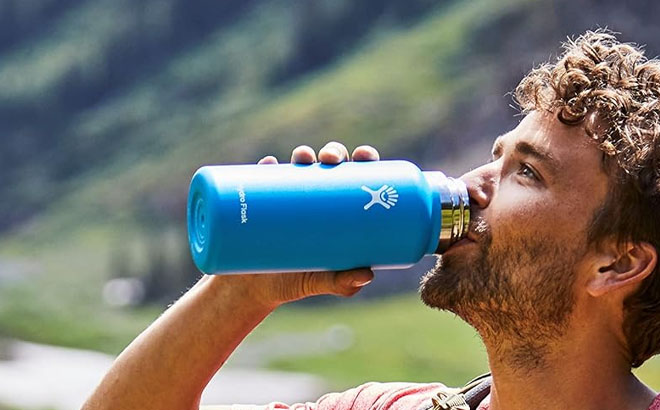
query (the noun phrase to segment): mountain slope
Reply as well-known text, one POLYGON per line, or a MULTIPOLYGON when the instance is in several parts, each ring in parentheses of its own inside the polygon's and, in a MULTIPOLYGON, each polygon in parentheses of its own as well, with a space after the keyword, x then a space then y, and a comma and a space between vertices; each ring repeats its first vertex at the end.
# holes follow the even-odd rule
POLYGON ((0 201, 0 229, 18 225, 47 206, 52 199, 69 192, 76 179, 113 164, 118 156, 130 151, 135 155, 165 149, 185 138, 186 132, 176 134, 169 126, 188 120, 210 100, 238 103, 247 98, 257 99, 277 86, 284 86, 309 72, 332 63, 374 31, 416 21, 434 4, 428 0, 372 2, 378 7, 365 8, 348 1, 289 2, 284 0, 232 0, 219 3, 207 0, 149 0, 140 2, 105 0, 66 0, 55 7, 50 0, 6 0, 0 5, 4 20, 17 22, 0 28, 5 37, 0 42, 0 130, 4 143, 0 151, 0 197, 11 197, 21 202, 20 209, 0 201), (344 30, 337 24, 358 15, 364 20, 345 25, 360 29, 344 30), (322 61, 309 54, 310 44, 324 50, 322 61), (342 33, 341 42, 323 37, 319 33, 342 33), (390 16, 382 21, 375 21, 379 15, 390 16))
MULTIPOLYGON (((206 163, 253 163, 265 154, 275 154, 284 162, 295 145, 305 143, 319 149, 328 140, 342 140, 351 148, 364 142, 378 147, 385 158, 411 158, 424 165, 458 173, 482 161, 493 136, 516 123, 506 94, 533 62, 543 62, 565 32, 578 32, 593 25, 574 16, 580 6, 527 0, 448 2, 425 10, 404 21, 382 13, 368 21, 370 29, 357 33, 327 60, 305 59, 311 45, 294 39, 305 9, 291 10, 291 3, 283 0, 254 1, 234 12, 232 20, 218 25, 211 24, 178 44, 165 26, 151 34, 175 41, 165 54, 146 55, 142 74, 126 74, 115 89, 78 97, 74 94, 104 78, 98 64, 112 47, 102 43, 121 44, 133 12, 127 2, 91 1, 70 2, 71 10, 60 13, 43 38, 36 32, 25 40, 32 45, 5 51, 0 67, 0 115, 10 131, 1 152, 3 171, 1 212, 8 227, 0 241, 0 279, 23 275, 24 279, 0 280, 0 332, 6 336, 118 352, 160 309, 117 309, 104 305, 101 296, 106 280, 122 275, 148 277, 156 281, 176 283, 178 293, 193 279, 183 221, 188 180, 196 168, 206 163), (71 22, 88 21, 82 32, 96 26, 93 21, 96 14, 115 16, 108 26, 98 22, 102 37, 77 35, 71 22), (30 139, 25 137, 53 130, 52 139, 30 139), (58 111, 56 102, 68 101, 72 104, 58 111), (46 119, 33 125, 24 118, 46 119), (66 44, 69 35, 82 43, 66 44), (82 60, 71 66, 72 55, 82 60)), ((351 2, 326 2, 327 14, 347 15, 351 2)), ((120 70, 122 59, 119 53, 114 70, 120 70)), ((182 4, 172 0, 162 4, 182 4)))
MULTIPOLYGON (((143 112, 159 111, 157 101, 166 90, 161 86, 184 68, 198 66, 201 71, 207 70, 208 55, 217 49, 232 49, 231 35, 208 39, 161 69, 161 74, 113 100, 119 109, 113 110, 107 105, 89 114, 89 122, 72 123, 74 127, 113 126, 112 113, 126 113, 117 117, 134 123, 133 136, 137 130, 146 134, 128 142, 107 166, 93 169, 71 181, 68 194, 52 200, 48 210, 5 237, 0 247, 0 255, 18 260, 29 259, 44 273, 34 275, 29 282, 9 287, 7 298, 0 298, 0 321, 6 332, 17 336, 108 349, 107 345, 78 339, 65 332, 40 333, 35 326, 18 325, 11 320, 26 309, 32 319, 42 324, 52 319, 82 328, 89 325, 112 340, 112 329, 83 320, 92 311, 104 316, 121 315, 99 304, 102 284, 117 274, 116 260, 125 261, 131 274, 141 276, 153 269, 154 260, 164 259, 166 265, 180 272, 191 272, 183 223, 188 180, 195 169, 205 163, 253 162, 267 153, 274 153, 284 160, 294 145, 306 143, 318 148, 328 140, 341 140, 351 147, 365 142, 381 148, 384 157, 401 157, 432 140, 453 114, 453 103, 487 83, 490 66, 480 65, 456 73, 452 61, 468 57, 471 31, 512 9, 519 2, 509 1, 509 10, 500 4, 492 11, 489 2, 456 3, 437 11, 412 27, 392 29, 369 38, 339 61, 298 81, 270 90, 237 88, 220 99, 208 98, 186 108, 140 117, 143 112)), ((458 144, 477 144, 477 136, 465 136, 458 144)), ((255 11, 259 27, 266 21, 258 16, 273 16, 269 11, 260 15, 255 11)))

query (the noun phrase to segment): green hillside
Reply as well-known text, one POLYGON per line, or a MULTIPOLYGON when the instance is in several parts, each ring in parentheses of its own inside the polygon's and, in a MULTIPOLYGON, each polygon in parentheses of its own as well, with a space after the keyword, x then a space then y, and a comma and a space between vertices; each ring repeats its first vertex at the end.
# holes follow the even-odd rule
MULTIPOLYGON (((411 158, 428 167, 464 170, 484 159, 483 143, 517 121, 505 94, 531 65, 548 57, 547 49, 529 51, 539 44, 556 46, 566 20, 546 18, 553 6, 535 0, 408 2, 387 1, 389 12, 367 16, 365 27, 357 31, 345 20, 361 10, 354 2, 326 0, 315 10, 286 0, 228 1, 225 10, 207 18, 191 15, 200 25, 162 25, 163 18, 185 8, 185 0, 145 1, 141 12, 128 0, 70 1, 38 30, 25 31, 15 47, 0 48, 0 114, 6 143, 0 153, 2 175, 0 213, 0 336, 99 350, 116 354, 162 311, 162 306, 149 304, 135 308, 110 307, 103 303, 102 290, 107 280, 119 276, 147 277, 169 283, 179 293, 197 277, 186 249, 185 202, 189 178, 200 165, 212 163, 252 163, 268 153, 287 161, 292 148, 303 143, 319 148, 331 139, 345 142, 350 149, 362 143, 377 146, 384 158, 411 158), (336 36, 345 35, 323 59, 314 54, 314 43, 301 40, 301 31, 323 45, 322 33, 331 29, 336 36), (128 55, 121 55, 119 45, 141 39, 128 55), (317 16, 316 29, 300 22, 300 15, 317 16), (135 32, 149 20, 148 31, 135 32)), ((464 324, 422 308, 411 295, 377 302, 310 309, 289 308, 258 329, 255 339, 296 327, 321 329, 339 319, 356 331, 357 343, 345 352, 310 358, 277 360, 269 365, 277 368, 320 372, 340 387, 368 379, 442 380, 457 384, 485 367, 478 341, 464 324), (461 357, 435 352, 435 342, 446 332, 459 334, 458 339, 447 339, 446 350, 465 355, 466 368, 461 357), (415 342, 398 337, 415 334, 415 342), (357 365, 359 357, 371 366, 357 365)), ((658 358, 639 371, 656 389, 660 389, 658 358)), ((50 13, 49 1, 25 0, 35 16, 50 13)))
POLYGON ((106 166, 97 166, 68 183, 67 194, 52 198, 47 209, 17 230, 5 235, 0 246, 0 258, 24 265, 29 280, 12 282, 0 289, 0 328, 5 336, 116 352, 152 318, 155 311, 112 310, 101 303, 100 293, 105 281, 115 276, 113 258, 129 261, 132 274, 139 275, 149 271, 151 250, 161 247, 167 258, 166 264, 178 272, 191 272, 185 283, 195 279, 186 250, 183 222, 187 184, 194 170, 204 163, 253 162, 269 152, 286 159, 292 147, 303 142, 318 148, 328 140, 342 140, 350 147, 366 142, 381 148, 384 157, 402 156, 443 126, 452 114, 453 104, 484 83, 491 68, 486 63, 457 72, 453 61, 469 58, 471 33, 514 9, 519 1, 500 2, 474 1, 441 8, 411 27, 375 31, 350 53, 323 69, 277 89, 261 87, 264 74, 259 72, 260 58, 272 51, 279 38, 285 8, 273 2, 265 2, 241 22, 213 35, 162 66, 159 72, 99 106, 71 119, 71 143, 108 132, 115 126, 131 130, 131 138, 106 166), (236 70, 237 75, 246 77, 218 95, 189 104, 166 97, 172 90, 163 84, 177 84, 176 77, 187 73, 189 83, 211 76, 214 62, 231 58, 231 52, 247 47, 254 51, 236 70))
POLYGON ((469 58, 472 32, 516 7, 520 1, 500 2, 497 7, 487 1, 456 5, 436 12, 410 29, 378 31, 338 62, 290 84, 273 89, 265 86, 267 67, 276 66, 278 50, 285 49, 288 23, 286 8, 271 1, 258 8, 244 21, 218 33, 166 63, 159 72, 106 102, 71 119, 67 143, 73 146, 89 144, 90 135, 103 140, 105 135, 121 135, 123 129, 130 135, 109 164, 97 164, 83 175, 68 183, 69 194, 50 202, 48 212, 35 218, 29 226, 38 226, 38 235, 31 231, 21 239, 50 242, 64 231, 79 226, 133 221, 143 214, 156 217, 170 209, 157 199, 164 197, 173 204, 172 214, 160 215, 170 219, 180 217, 188 180, 196 168, 205 163, 228 163, 255 162, 260 156, 271 153, 286 159, 294 146, 303 142, 318 147, 330 140, 341 140, 351 147, 365 142, 380 148, 385 157, 404 156, 436 131, 445 127, 456 103, 483 86, 494 67, 486 63, 456 73, 456 61, 469 58), (218 76, 218 68, 231 71, 229 85, 215 92, 210 88, 208 98, 186 101, 176 96, 187 92, 183 88, 203 87, 218 76), (156 200, 145 201, 147 196, 156 200))
MULTIPOLYGON (((353 343, 346 349, 296 357, 285 357, 273 361, 270 366, 277 369, 308 372, 322 375, 334 383, 337 389, 348 388, 367 381, 414 381, 423 382, 440 381, 448 385, 459 386, 488 369, 483 345, 473 329, 450 313, 432 310, 423 305, 416 294, 386 298, 370 303, 345 303, 316 309, 289 307, 276 312, 270 317, 247 339, 249 343, 288 331, 295 332, 326 331, 338 325, 351 330, 353 343)), ((642 379, 656 390, 660 389, 660 357, 656 357, 642 366, 637 372, 642 379)))
POLYGON ((306 74, 332 64, 376 33, 419 21, 434 3, 429 0, 385 0, 364 8, 350 1, 291 2, 284 0, 227 0, 220 3, 208 0, 147 0, 140 2, 108 0, 65 0, 54 4, 49 0, 5 0, 0 5, 0 17, 8 23, 0 28, 0 127, 4 144, 0 152, 0 170, 4 183, 0 185, 0 196, 19 200, 22 207, 13 207, 9 201, 0 201, 0 230, 18 226, 48 206, 52 200, 74 192, 98 171, 113 175, 113 168, 127 167, 146 156, 157 156, 208 131, 210 125, 230 120, 239 112, 252 111, 271 95, 280 95, 282 87, 288 87, 306 74), (310 42, 323 50, 320 57, 309 53, 310 42), (353 15, 362 20, 349 22, 353 15))

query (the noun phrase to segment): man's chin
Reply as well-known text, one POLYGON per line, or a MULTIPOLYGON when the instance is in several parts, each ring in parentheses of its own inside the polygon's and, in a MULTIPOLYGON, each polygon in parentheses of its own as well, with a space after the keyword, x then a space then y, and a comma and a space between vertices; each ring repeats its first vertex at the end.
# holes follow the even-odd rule
POLYGON ((420 295, 421 299, 427 306, 443 310, 448 310, 454 312, 461 298, 461 283, 462 277, 466 276, 465 270, 458 267, 459 261, 450 254, 446 254, 439 257, 435 267, 424 275, 421 281, 420 288, 420 295))
POLYGON ((491 281, 488 260, 492 239, 490 230, 482 219, 477 219, 476 223, 481 233, 477 241, 467 238, 462 239, 450 247, 445 253, 438 257, 435 267, 423 276, 420 286, 420 297, 427 306, 438 309, 452 312, 465 319, 466 307, 476 303, 490 293, 483 287, 488 287, 491 281))

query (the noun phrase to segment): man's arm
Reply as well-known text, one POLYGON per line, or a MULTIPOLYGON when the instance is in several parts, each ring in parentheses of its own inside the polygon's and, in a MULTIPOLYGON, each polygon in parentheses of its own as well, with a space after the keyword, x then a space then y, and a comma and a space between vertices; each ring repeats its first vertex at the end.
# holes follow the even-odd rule
MULTIPOLYGON (((368 268, 342 272, 313 272, 261 275, 234 275, 206 276, 129 345, 120 355, 85 405, 82 410, 121 409, 193 410, 198 408, 201 394, 207 383, 247 334, 280 304, 313 295, 328 294, 351 296, 372 279, 373 274, 368 268)), ((308 159, 310 154, 307 148, 294 150, 294 160, 308 159)), ((340 163, 347 155, 335 158, 327 147, 318 154, 340 163)), ((362 152, 366 158, 375 155, 362 152)))
POLYGON ((350 281, 366 282, 370 279, 371 271, 363 270, 332 273, 281 274, 284 278, 274 278, 270 275, 210 276, 205 277, 138 337, 124 350, 83 408, 87 410, 98 409, 175 409, 180 410, 197 409, 202 391, 210 379, 226 360, 243 338, 277 306, 286 301, 279 296, 293 297, 294 293, 290 291, 278 296, 273 292, 264 292, 264 286, 276 290, 282 286, 293 288, 297 286, 302 292, 297 295, 301 297, 321 293, 351 294, 358 290, 360 286, 351 286, 350 281))

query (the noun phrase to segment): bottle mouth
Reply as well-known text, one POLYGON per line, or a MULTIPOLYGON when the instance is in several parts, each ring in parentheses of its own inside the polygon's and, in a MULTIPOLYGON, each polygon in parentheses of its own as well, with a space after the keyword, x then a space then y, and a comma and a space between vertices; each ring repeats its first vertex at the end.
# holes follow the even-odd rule
POLYGON ((446 177, 443 184, 439 184, 441 201, 441 227, 438 247, 436 253, 444 253, 451 245, 466 237, 469 230, 470 214, 470 208, 469 197, 467 187, 463 181, 454 178, 446 177))

